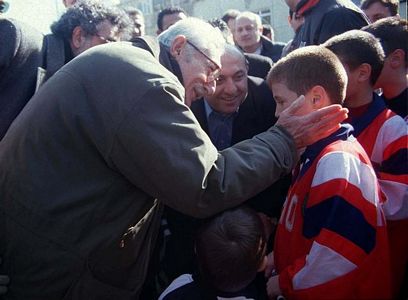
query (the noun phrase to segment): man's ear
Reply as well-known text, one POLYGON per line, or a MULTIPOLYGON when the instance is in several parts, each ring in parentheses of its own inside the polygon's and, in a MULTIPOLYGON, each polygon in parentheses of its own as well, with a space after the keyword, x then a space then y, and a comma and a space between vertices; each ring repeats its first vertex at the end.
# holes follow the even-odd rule
POLYGON ((310 91, 311 99, 313 107, 317 109, 327 106, 328 100, 328 95, 326 91, 322 86, 318 85, 312 87, 310 91))
POLYGON ((405 56, 407 53, 402 49, 396 49, 396 50, 389 54, 387 58, 385 58, 389 60, 392 69, 397 69, 401 67, 401 65, 405 65, 405 56))
POLYGON ((371 65, 367 64, 369 63, 364 63, 357 67, 358 73, 357 80, 359 83, 367 81, 370 81, 371 74, 372 70, 371 65))
POLYGON ((259 272, 263 272, 266 269, 268 260, 267 261, 267 256, 264 256, 264 258, 260 265, 259 266, 257 271, 259 272))
POLYGON ((82 45, 85 39, 85 36, 83 31, 81 27, 80 26, 76 26, 73 30, 71 38, 71 44, 70 42, 73 51, 75 54, 75 50, 80 48, 82 45))
POLYGON ((172 43, 170 50, 170 52, 173 57, 177 57, 181 52, 185 46, 187 39, 184 35, 179 35, 177 36, 176 36, 172 43))

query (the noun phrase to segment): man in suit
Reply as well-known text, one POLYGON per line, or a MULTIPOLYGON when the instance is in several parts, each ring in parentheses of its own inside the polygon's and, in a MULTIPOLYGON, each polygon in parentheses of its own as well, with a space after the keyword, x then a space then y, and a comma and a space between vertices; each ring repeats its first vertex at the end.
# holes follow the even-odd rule
MULTIPOLYGON (((217 86, 214 94, 198 100, 192 103, 191 108, 202 128, 206 131, 214 145, 220 150, 227 148, 243 140, 251 138, 255 135, 274 125, 276 119, 274 115, 276 105, 270 90, 264 81, 259 78, 248 76, 248 64, 242 52, 234 46, 228 45, 224 54, 221 59, 222 63, 222 70, 217 82, 217 86)), ((278 217, 280 213, 280 208, 284 200, 286 193, 286 187, 279 182, 251 199, 248 204, 256 209, 272 217, 278 217), (273 198, 278 201, 266 201, 273 198)))
POLYGON ((260 16, 254 13, 247 11, 241 13, 236 17, 235 24, 235 32, 233 32, 234 38, 238 46, 246 53, 253 53, 262 55, 271 58, 275 62, 279 60, 282 54, 282 50, 285 45, 284 43, 272 41, 262 36, 262 32, 263 28, 260 16))
MULTIPOLYGON (((222 69, 218 79, 215 93, 192 102, 191 109, 200 124, 218 150, 223 150, 243 140, 248 139, 274 125, 276 121, 275 114, 275 103, 271 91, 263 80, 259 78, 248 76, 248 64, 243 53, 233 45, 227 45, 224 53, 221 58, 222 69)), ((166 257, 163 264, 166 275, 171 280, 186 272, 194 272, 194 244, 195 232, 202 223, 202 220, 183 215, 170 208, 166 208, 166 219, 171 234, 166 244, 166 257)), ((289 183, 289 179, 285 178, 278 181, 257 195, 250 199, 246 203, 260 213, 264 223, 270 225, 270 218, 279 218, 281 207, 284 201, 289 183)), ((271 226, 267 230, 272 231, 271 226)))

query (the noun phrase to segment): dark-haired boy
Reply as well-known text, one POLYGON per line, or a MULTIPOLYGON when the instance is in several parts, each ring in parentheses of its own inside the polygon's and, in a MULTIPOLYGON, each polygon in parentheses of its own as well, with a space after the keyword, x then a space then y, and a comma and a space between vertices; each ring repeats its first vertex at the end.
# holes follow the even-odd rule
POLYGON ((354 128, 354 134, 365 150, 370 158, 378 177, 382 194, 385 200, 382 206, 388 222, 388 232, 390 244, 393 289, 395 294, 400 288, 404 271, 408 261, 408 166, 407 162, 408 152, 408 130, 405 121, 386 107, 382 98, 374 92, 374 86, 383 66, 384 54, 380 42, 370 33, 357 30, 353 30, 329 39, 324 45, 336 54, 345 67, 348 77, 347 91, 345 105, 349 110, 349 117, 348 121, 354 128))
MULTIPOLYGON (((301 157, 299 164, 293 173, 293 179, 277 229, 274 251, 274 264, 276 275, 270 277, 267 284, 268 294, 271 298, 281 294, 288 299, 388 299, 390 292, 387 235, 384 216, 379 204, 379 192, 377 179, 369 158, 357 140, 350 133, 351 129, 349 125, 343 125, 337 132, 307 147, 301 157)), ((270 72, 267 79, 277 103, 277 115, 292 103, 299 95, 304 95, 306 103, 302 106, 303 111, 311 111, 333 104, 343 104, 347 79, 346 73, 340 62, 334 54, 321 46, 310 46, 293 51, 277 63, 270 72)))
POLYGON ((408 117, 408 51, 407 47, 408 43, 408 20, 397 17, 391 17, 380 20, 361 29, 368 32, 379 38, 385 54, 384 66, 374 88, 381 88, 383 92, 382 95, 388 108, 406 120, 408 117))
POLYGON ((199 270, 198 274, 184 274, 175 279, 159 298, 159 300, 222 299, 261 299, 266 296, 252 283, 258 273, 266 268, 266 236, 263 229, 263 224, 256 212, 249 208, 239 207, 222 213, 212 219, 202 226, 197 234, 195 246, 199 270))

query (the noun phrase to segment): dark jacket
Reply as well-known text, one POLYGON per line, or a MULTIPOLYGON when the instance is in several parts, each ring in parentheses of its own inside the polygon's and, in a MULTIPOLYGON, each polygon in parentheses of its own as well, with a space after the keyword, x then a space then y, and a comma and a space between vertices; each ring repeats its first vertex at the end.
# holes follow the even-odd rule
POLYGON ((272 67, 273 63, 272 59, 266 56, 264 56, 252 53, 244 53, 245 57, 247 60, 249 65, 248 74, 248 75, 257 77, 265 79, 268 73, 272 67))
POLYGON ((0 274, 10 274, 11 282, 5 299, 137 299, 144 281, 152 249, 156 239, 163 203, 192 216, 205 217, 239 204, 251 195, 269 185, 295 166, 297 155, 293 140, 283 129, 276 126, 248 142, 218 153, 188 107, 183 102, 184 90, 179 81, 148 52, 125 43, 110 43, 89 49, 64 66, 36 93, 13 123, 0 145, 0 256, 3 260, 0 266, 0 274))
POLYGON ((273 62, 277 62, 281 57, 282 51, 285 45, 285 43, 279 42, 273 42, 263 36, 261 36, 261 40, 262 48, 260 55, 262 55, 271 58, 273 62))
MULTIPOLYGON (((275 113, 276 105, 271 92, 265 81, 259 78, 248 76, 248 94, 245 100, 240 107, 238 113, 233 122, 231 145, 233 145, 244 140, 249 139, 273 126, 276 121, 275 113)), ((279 181, 261 193, 251 198, 247 203, 256 210, 277 218, 280 214, 280 210, 286 196, 287 190, 289 183, 279 181)), ((204 104, 204 100, 200 99, 192 103, 191 109, 205 132, 209 134, 206 114, 204 104)))
MULTIPOLYGON (((276 122, 275 113, 276 105, 271 92, 267 85, 262 79, 248 76, 248 94, 245 100, 239 109, 238 113, 233 122, 231 146, 242 141, 251 138, 257 134, 263 132, 272 126, 276 122)), ((203 220, 186 216, 174 210, 166 208, 166 217, 171 234, 168 242, 166 246, 166 256, 162 264, 162 268, 171 280, 182 274, 196 271, 194 261, 194 244, 195 234, 197 230, 202 224, 203 220)), ((246 203, 257 211, 262 212, 272 217, 278 217, 279 215, 290 183, 288 177, 284 180, 280 180, 247 201, 246 203)), ((192 102, 191 109, 204 131, 209 134, 207 119, 204 100, 200 99, 192 102)))
POLYGON ((368 20, 364 13, 353 3, 349 0, 321 0, 315 5, 303 12, 303 10, 311 0, 303 0, 298 5, 296 9, 297 13, 301 12, 305 19, 304 23, 301 27, 299 34, 296 35, 292 43, 294 49, 305 46, 312 45, 318 45, 323 43, 331 37, 353 29, 359 29, 368 24, 368 20))
POLYGON ((67 62, 72 58, 71 50, 68 45, 64 45, 63 41, 51 34, 45 36, 28 25, 12 19, 0 19, 0 140, 2 139, 10 125, 39 87, 67 62))
POLYGON ((36 89, 37 73, 37 69, 42 63, 42 47, 43 35, 28 25, 13 19, 0 18, 0 140, 1 140, 12 122, 34 93, 36 89))

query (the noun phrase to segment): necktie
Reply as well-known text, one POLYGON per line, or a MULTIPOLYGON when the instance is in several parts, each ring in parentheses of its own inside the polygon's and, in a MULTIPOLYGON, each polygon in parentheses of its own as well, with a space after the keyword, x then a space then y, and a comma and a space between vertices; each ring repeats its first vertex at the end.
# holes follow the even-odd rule
POLYGON ((213 143, 219 151, 229 147, 231 144, 232 129, 234 114, 228 115, 224 115, 218 112, 212 111, 209 116, 208 123, 210 133, 210 137, 213 143))

